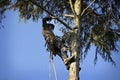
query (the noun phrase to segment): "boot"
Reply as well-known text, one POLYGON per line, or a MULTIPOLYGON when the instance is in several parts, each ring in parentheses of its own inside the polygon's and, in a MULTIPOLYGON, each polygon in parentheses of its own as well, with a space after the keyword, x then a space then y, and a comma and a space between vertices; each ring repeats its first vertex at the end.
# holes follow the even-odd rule
POLYGON ((71 57, 63 59, 65 65, 67 69, 68 70, 69 70, 70 64, 75 61, 75 60, 74 56, 71 56, 71 57))

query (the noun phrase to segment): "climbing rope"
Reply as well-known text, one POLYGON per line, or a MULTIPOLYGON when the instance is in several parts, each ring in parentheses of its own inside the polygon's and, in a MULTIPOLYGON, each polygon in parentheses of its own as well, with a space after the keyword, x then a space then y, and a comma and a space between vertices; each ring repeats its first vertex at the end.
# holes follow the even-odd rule
POLYGON ((52 73, 51 75, 52 72, 51 61, 50 57, 49 59, 49 80, 52 80, 52 73))
POLYGON ((57 76, 55 64, 54 65, 53 59, 49 58, 49 80, 52 80, 52 66, 53 68, 55 79, 56 80, 58 80, 58 77, 57 76))
POLYGON ((57 80, 58 80, 56 70, 55 64, 54 63, 52 59, 52 64, 54 72, 55 78, 57 80))

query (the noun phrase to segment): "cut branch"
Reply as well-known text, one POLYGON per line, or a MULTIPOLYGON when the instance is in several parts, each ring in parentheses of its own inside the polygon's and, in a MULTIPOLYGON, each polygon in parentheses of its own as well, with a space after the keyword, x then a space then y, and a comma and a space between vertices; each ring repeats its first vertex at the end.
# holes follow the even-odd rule
POLYGON ((44 8, 35 1, 34 0, 30 0, 32 3, 39 7, 50 15, 55 17, 55 19, 56 19, 61 23, 67 28, 71 30, 72 30, 72 28, 66 24, 66 23, 61 20, 56 16, 44 8))
POLYGON ((96 1, 94 0, 89 4, 91 5, 87 6, 83 11, 82 10, 81 17, 87 9, 96 1))
POLYGON ((68 17, 74 18, 74 15, 67 14, 63 14, 63 16, 68 17))

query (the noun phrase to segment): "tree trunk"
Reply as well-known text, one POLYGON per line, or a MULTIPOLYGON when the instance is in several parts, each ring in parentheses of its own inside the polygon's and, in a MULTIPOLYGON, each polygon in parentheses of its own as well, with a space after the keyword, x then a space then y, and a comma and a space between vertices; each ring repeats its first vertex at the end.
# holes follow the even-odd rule
POLYGON ((69 80, 81 80, 79 79, 79 75, 80 67, 79 69, 80 63, 79 65, 80 57, 80 47, 81 49, 80 44, 80 34, 81 36, 80 32, 81 34, 80 29, 81 29, 80 26, 80 20, 81 6, 81 0, 76 0, 76 2, 74 4, 74 12, 75 10, 74 22, 73 35, 71 39, 72 43, 71 41, 71 56, 74 56, 75 57, 75 61, 70 64, 69 73, 69 80))

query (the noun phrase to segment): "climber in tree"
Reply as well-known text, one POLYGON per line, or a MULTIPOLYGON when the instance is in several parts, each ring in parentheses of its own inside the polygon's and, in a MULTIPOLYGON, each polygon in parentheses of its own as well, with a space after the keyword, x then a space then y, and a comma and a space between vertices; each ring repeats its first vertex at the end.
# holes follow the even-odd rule
POLYGON ((53 55, 56 56, 56 53, 60 58, 61 56, 61 58, 64 62, 65 66, 66 64, 67 69, 69 69, 69 65, 73 58, 73 57, 68 58, 67 52, 68 48, 62 41, 62 40, 58 38, 58 37, 54 35, 53 31, 55 26, 52 24, 47 22, 52 20, 52 17, 45 17, 44 19, 43 17, 42 24, 42 33, 46 41, 46 44, 49 51, 53 59, 53 55))

